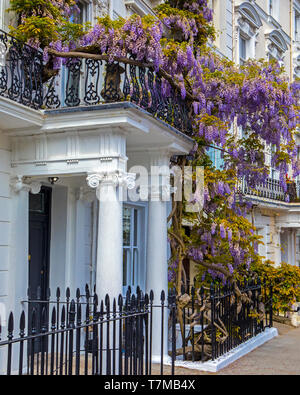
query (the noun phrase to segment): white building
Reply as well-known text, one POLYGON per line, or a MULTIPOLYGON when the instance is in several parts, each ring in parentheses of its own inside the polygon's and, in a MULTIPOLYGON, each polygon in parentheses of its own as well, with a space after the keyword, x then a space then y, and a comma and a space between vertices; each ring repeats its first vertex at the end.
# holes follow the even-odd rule
MULTIPOLYGON (((287 73, 291 80, 299 76, 299 51, 300 41, 299 32, 300 2, 296 0, 251 0, 247 1, 237 0, 212 0, 212 6, 214 10, 214 24, 217 31, 217 37, 214 43, 219 53, 239 64, 243 64, 249 58, 261 58, 270 59, 275 58, 283 64, 287 73)), ((260 246, 260 254, 278 264, 283 261, 293 265, 300 265, 299 243, 300 237, 300 210, 298 185, 292 185, 291 190, 297 188, 297 196, 292 193, 289 204, 285 202, 286 196, 278 184, 278 172, 272 168, 268 184, 261 187, 256 193, 246 188, 244 192, 254 204, 253 215, 248 219, 253 220, 258 232, 263 238, 264 245, 260 246)), ((221 166, 222 162, 216 149, 210 153, 217 166, 221 166)), ((266 147, 266 159, 271 165, 271 157, 272 147, 266 147)))
MULTIPOLYGON (((160 186, 152 195, 155 201, 122 201, 119 192, 133 186, 142 175, 137 173, 135 166, 144 166, 151 178, 151 166, 160 166, 167 169, 172 156, 187 154, 193 146, 193 140, 187 135, 181 117, 174 127, 150 113, 150 103, 141 106, 142 93, 143 70, 134 67, 126 70, 127 78, 136 81, 132 74, 137 73, 140 86, 136 92, 136 103, 121 100, 126 81, 122 72, 120 84, 109 86, 109 76, 104 81, 105 67, 98 62, 83 61, 81 67, 75 62, 70 65, 68 73, 65 67, 54 85, 49 82, 42 110, 37 108, 40 104, 39 75, 40 55, 30 52, 20 55, 4 32, 0 32, 1 65, 0 70, 0 301, 8 311, 12 310, 16 313, 28 307, 24 301, 28 300, 27 289, 31 289, 30 298, 36 298, 37 286, 41 287, 41 298, 45 298, 49 287, 54 298, 57 286, 64 290, 69 286, 73 296, 78 286, 84 294, 85 283, 96 290, 100 300, 108 293, 116 297, 130 285, 134 288, 138 285, 146 292, 153 290, 156 300, 168 286, 167 269, 167 218, 169 204, 163 197, 164 173, 160 186), (96 197, 110 196, 107 202, 96 197)), ((81 0, 82 19, 93 20, 96 16, 108 13, 114 18, 136 12, 142 15, 149 13, 154 2, 141 0, 81 0)), ((1 1, 0 28, 5 31, 11 22, 4 11, 9 2, 1 1)), ((153 94, 151 106, 162 104, 162 113, 168 108, 161 99, 153 94)))
MULTIPOLYGON (((167 218, 169 204, 164 198, 164 179, 168 174, 162 174, 160 187, 152 193, 153 201, 127 199, 123 202, 120 198, 120 190, 125 191, 142 177, 135 166, 144 166, 151 178, 151 165, 168 169, 171 156, 188 154, 194 143, 188 135, 187 121, 179 111, 185 111, 178 102, 171 103, 179 114, 173 127, 168 124, 168 106, 153 91, 152 102, 148 102, 148 94, 143 96, 143 70, 128 66, 119 78, 118 70, 111 69, 104 80, 105 68, 99 62, 75 61, 66 66, 54 83, 48 82, 42 109, 38 109, 41 99, 38 80, 41 58, 29 50, 21 55, 5 33, 0 33, 0 303, 17 313, 26 306, 27 288, 31 288, 31 297, 34 298, 37 287, 41 287, 41 296, 45 299, 48 287, 55 293, 56 287, 67 288, 74 294, 77 286, 83 291, 86 283, 92 288, 95 284, 100 300, 108 293, 116 296, 130 286, 139 286, 146 291, 153 290, 156 297, 168 287, 167 272, 167 218), (128 89, 125 74, 132 83, 137 75, 139 86, 135 92, 136 98, 132 103, 122 100, 128 89), (153 116, 152 106, 162 104, 160 118, 153 116), (97 196, 110 196, 110 201, 99 200, 97 196), (109 73, 114 74, 114 84, 110 85, 109 73)), ((254 56, 276 57, 285 63, 292 76, 299 74, 297 31, 300 7, 298 1, 291 2, 293 17, 289 15, 288 1, 280 0, 280 8, 263 1, 248 1, 214 0, 215 20, 220 32, 216 45, 221 53, 238 62, 254 56)), ((300 204, 281 201, 280 190, 275 197, 270 195, 255 197, 255 225, 266 241, 261 251, 267 258, 277 261, 286 260, 291 264, 296 264, 296 239, 300 226, 300 204)), ((132 0, 81 0, 82 20, 95 20, 96 16, 108 13, 114 18, 135 12, 141 15, 151 13, 151 7, 158 1, 132 0)), ((4 12, 10 1, 2 0, 0 4, 0 29, 8 32, 8 25, 15 22, 4 12)))

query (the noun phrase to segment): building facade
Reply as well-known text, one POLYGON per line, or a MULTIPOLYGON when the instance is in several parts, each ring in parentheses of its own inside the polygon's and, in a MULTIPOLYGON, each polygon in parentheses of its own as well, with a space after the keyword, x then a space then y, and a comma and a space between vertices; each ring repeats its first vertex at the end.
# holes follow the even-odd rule
MULTIPOLYGON (((140 286, 146 293, 153 289, 155 298, 159 298, 162 290, 168 290, 168 263, 167 220, 170 204, 164 197, 164 177, 168 177, 170 158, 174 155, 185 155, 191 150, 193 143, 180 116, 174 128, 167 123, 168 115, 158 92, 152 90, 151 107, 148 94, 142 96, 145 73, 153 79, 153 71, 124 66, 109 70, 103 62, 73 61, 64 66, 59 75, 48 81, 40 91, 41 54, 28 48, 19 53, 17 43, 6 34, 9 25, 15 23, 14 16, 5 12, 10 2, 1 1, 0 6, 0 169, 0 303, 8 312, 12 310, 18 315, 21 310, 26 309, 28 299, 49 298, 48 288, 54 298, 57 286, 64 290, 69 287, 73 296, 78 287, 84 295, 85 284, 96 291, 100 300, 108 293, 115 297, 126 292, 127 286, 140 286), (152 168, 159 169, 159 180, 149 200, 147 189, 145 198, 138 200, 128 194, 143 176, 141 166, 145 171, 145 177, 153 177, 152 168), (133 102, 124 101, 128 80, 134 88, 135 81, 139 82, 133 102), (156 112, 155 106, 162 106, 160 119, 154 116, 156 112)), ((83 22, 108 14, 113 18, 137 13, 142 15, 151 13, 155 1, 133 0, 82 0, 80 17, 83 22)), ((180 113, 179 98, 174 97, 174 102, 180 113)), ((160 354, 160 343, 156 348, 160 354)))
MULTIPOLYGON (((251 0, 247 1, 233 0, 212 0, 211 4, 214 11, 214 23, 217 33, 217 37, 214 43, 217 52, 238 64, 242 65, 249 58, 262 59, 276 59, 284 66, 287 76, 292 80, 299 77, 299 10, 300 2, 296 0, 251 0)), ((287 194, 281 189, 278 182, 279 176, 277 171, 271 168, 272 147, 266 147, 266 160, 270 167, 270 179, 255 192, 242 183, 241 187, 244 193, 253 204, 253 211, 250 219, 256 227, 257 233, 263 237, 263 244, 258 248, 261 255, 277 264, 284 262, 294 265, 300 266, 299 242, 300 238, 300 212, 298 180, 292 180, 291 173, 287 175, 291 180, 290 188, 287 194)), ((217 167, 221 166, 222 162, 217 151, 211 150, 210 155, 217 167)))
MULTIPOLYGON (((48 297, 48 289, 54 294, 57 287, 70 288, 73 295, 78 287, 83 293, 86 283, 92 290, 95 286, 101 300, 108 293, 116 296, 125 292, 128 286, 139 286, 146 291, 153 290, 155 297, 168 288, 168 265, 167 218, 170 207, 164 188, 171 156, 185 155, 192 149, 193 141, 189 136, 188 120, 184 119, 184 107, 177 96, 171 104, 179 114, 174 127, 169 126, 167 107, 161 109, 161 117, 155 117, 159 106, 164 104, 158 92, 151 90, 151 104, 143 93, 145 71, 150 82, 153 77, 152 71, 124 65, 120 68, 108 69, 100 62, 86 60, 69 62, 62 68, 60 75, 49 80, 40 91, 41 54, 29 49, 20 55, 16 42, 7 36, 8 26, 15 23, 14 15, 5 12, 9 5, 9 0, 1 0, 0 6, 0 305, 18 314, 26 305, 28 298, 35 299, 39 287, 41 299, 48 297), (145 190, 145 199, 136 200, 130 193, 132 187, 146 177, 151 179, 159 168, 159 181, 148 199, 151 190, 145 190), (130 103, 124 100, 128 87, 128 81, 135 94, 130 103), (137 79, 140 86, 135 91, 137 79)), ((276 58, 285 65, 287 73, 294 79, 299 75, 299 27, 300 4, 295 0, 252 1, 212 0, 218 36, 215 43, 217 52, 240 64, 251 57, 276 58)), ((286 201, 274 171, 268 185, 255 194, 243 186, 245 194, 254 202, 253 221, 265 242, 260 251, 267 259, 297 264, 300 257, 296 243, 300 235, 300 203, 286 201)), ((144 0, 80 0, 80 22, 95 21, 97 17, 109 14, 112 18, 125 17, 133 13, 142 15, 153 13, 152 7, 160 1, 144 0)), ((212 158, 221 166, 222 159, 212 152, 212 158)))

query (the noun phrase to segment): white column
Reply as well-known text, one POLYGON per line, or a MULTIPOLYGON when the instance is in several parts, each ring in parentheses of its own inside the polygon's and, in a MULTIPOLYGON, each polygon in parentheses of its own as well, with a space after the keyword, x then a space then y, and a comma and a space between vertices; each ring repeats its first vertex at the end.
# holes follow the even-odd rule
POLYGON ((102 174, 96 174, 88 177, 88 184, 97 189, 97 196, 99 200, 98 232, 97 249, 96 274, 96 291, 100 301, 105 299, 106 294, 117 298, 122 291, 123 270, 122 257, 122 203, 118 197, 119 188, 116 181, 113 177, 113 174, 106 176, 102 174))
MULTIPOLYGON (((149 197, 148 210, 147 254, 147 265, 146 292, 154 291, 154 305, 161 306, 160 296, 162 291, 165 291, 165 304, 167 307, 168 289, 168 266, 167 251, 168 247, 167 232, 167 202, 163 195, 163 191, 167 185, 168 169, 169 158, 160 158, 154 161, 152 157, 152 165, 161 166, 160 174, 162 174, 162 184, 157 185, 153 185, 153 177, 151 180, 152 183, 150 187, 152 193, 149 197)), ((162 321, 161 308, 155 306, 153 317, 153 346, 152 353, 154 362, 160 362, 161 351, 162 321)), ((168 358, 168 310, 164 308, 164 348, 163 352, 164 356, 165 363, 168 358)), ((151 175, 156 170, 151 169, 151 175)))
MULTIPOLYGON (((135 175, 117 171, 111 171, 90 175, 87 179, 89 186, 97 189, 97 196, 99 200, 98 233, 97 248, 96 271, 96 292, 98 296, 99 302, 103 301, 105 310, 105 296, 109 294, 111 306, 115 297, 118 301, 118 295, 122 295, 123 277, 123 205, 121 197, 122 188, 124 184, 129 188, 134 188, 134 183, 135 175)), ((105 349, 107 342, 106 331, 102 338, 105 349)), ((104 369, 101 373, 103 374, 106 366, 106 355, 104 351, 103 360, 104 369)), ((113 329, 111 324, 110 331, 110 339, 112 339, 113 333, 113 329)), ((116 367, 118 371, 118 361, 116 367)), ((116 345, 118 348, 118 339, 116 345)))
POLYGON ((287 249, 288 255, 287 253, 288 260, 288 264, 292 265, 292 232, 289 228, 287 231, 287 249))
MULTIPOLYGON (((167 305, 168 289, 168 274, 167 251, 167 217, 166 202, 151 202, 150 200, 148 210, 148 226, 147 249, 147 267, 146 290, 149 294, 152 289, 154 296, 154 305, 157 306, 161 304, 160 298, 162 290, 164 290, 166 298, 165 304, 167 305)), ((152 348, 153 361, 160 362, 161 349, 162 323, 162 309, 158 307, 154 307, 153 320, 153 350, 152 348)), ((168 312, 165 308, 164 315, 164 354, 166 357, 168 352, 167 345, 168 333, 167 322, 168 312)))
POLYGON ((129 188, 134 187, 134 181, 135 175, 114 171, 112 172, 107 172, 90 175, 87 179, 89 186, 97 189, 97 196, 99 200, 98 234, 97 247, 96 276, 96 291, 100 301, 105 299, 107 293, 111 298, 117 298, 122 293, 123 279, 123 215, 122 211, 123 205, 121 198, 121 188, 125 185, 129 188))
POLYGON ((65 279, 66 287, 70 287, 71 295, 74 295, 78 286, 75 281, 76 277, 76 270, 75 266, 76 258, 76 194, 74 189, 69 187, 67 194, 67 211, 66 216, 67 220, 66 231, 66 252, 65 275, 65 279))

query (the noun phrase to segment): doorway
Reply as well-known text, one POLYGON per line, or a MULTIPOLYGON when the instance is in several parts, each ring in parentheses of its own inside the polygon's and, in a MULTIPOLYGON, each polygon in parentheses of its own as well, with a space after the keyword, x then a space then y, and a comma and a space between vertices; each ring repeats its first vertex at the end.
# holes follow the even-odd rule
MULTIPOLYGON (((42 187, 40 193, 36 194, 29 193, 29 255, 28 286, 29 290, 28 294, 29 304, 29 329, 31 332, 32 318, 34 308, 36 312, 36 329, 39 334, 42 324, 41 319, 42 311, 44 307, 48 309, 47 304, 38 302, 38 300, 46 301, 49 285, 50 242, 51 228, 51 196, 52 192, 51 188, 46 187, 42 187)), ((46 315, 48 318, 48 311, 46 311, 46 315)))

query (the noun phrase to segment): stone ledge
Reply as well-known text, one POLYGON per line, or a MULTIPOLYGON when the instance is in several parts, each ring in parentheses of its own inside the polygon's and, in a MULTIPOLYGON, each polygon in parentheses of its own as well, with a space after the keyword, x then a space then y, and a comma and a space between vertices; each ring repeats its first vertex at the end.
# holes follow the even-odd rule
POLYGON ((288 317, 278 316, 273 316, 273 321, 296 328, 300 326, 300 316, 296 313, 291 312, 288 317))

